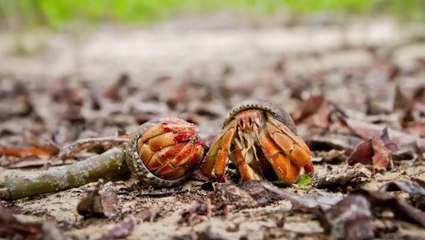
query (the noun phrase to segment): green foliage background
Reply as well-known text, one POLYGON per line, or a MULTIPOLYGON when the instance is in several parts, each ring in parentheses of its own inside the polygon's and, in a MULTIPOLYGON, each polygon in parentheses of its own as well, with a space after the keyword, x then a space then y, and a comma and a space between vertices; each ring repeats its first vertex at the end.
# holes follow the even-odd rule
POLYGON ((406 20, 425 20, 425 0, 0 0, 0 19, 3 26, 12 25, 22 27, 48 26, 55 29, 64 23, 77 20, 90 23, 109 22, 119 22, 143 24, 168 18, 175 15, 194 14, 219 10, 227 10, 240 12, 247 15, 272 15, 280 12, 284 12, 295 15, 306 15, 319 12, 326 13, 358 14, 370 16, 376 14, 390 14, 406 20))

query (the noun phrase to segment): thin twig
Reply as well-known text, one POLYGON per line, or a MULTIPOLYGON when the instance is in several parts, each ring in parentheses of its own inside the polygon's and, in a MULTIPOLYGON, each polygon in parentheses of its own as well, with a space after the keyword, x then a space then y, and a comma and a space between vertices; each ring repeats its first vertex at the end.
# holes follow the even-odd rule
POLYGON ((89 138, 78 140, 68 145, 65 145, 60 151, 57 156, 57 159, 62 160, 66 159, 79 152, 86 150, 95 146, 103 146, 108 145, 112 147, 120 145, 129 141, 129 138, 123 137, 101 137, 97 138, 89 138))

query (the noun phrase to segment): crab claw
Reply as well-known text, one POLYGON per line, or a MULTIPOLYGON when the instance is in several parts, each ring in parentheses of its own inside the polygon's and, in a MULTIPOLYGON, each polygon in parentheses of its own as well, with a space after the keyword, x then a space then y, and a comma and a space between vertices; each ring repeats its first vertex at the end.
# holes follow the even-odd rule
POLYGON ((308 147, 301 138, 296 135, 296 129, 294 124, 288 113, 274 104, 266 101, 249 100, 240 104, 234 108, 224 122, 223 129, 218 135, 212 143, 201 168, 201 172, 212 180, 219 181, 225 181, 225 174, 227 163, 227 159, 233 159, 242 180, 247 180, 264 179, 275 180, 279 179, 288 183, 294 183, 298 178, 302 168, 306 174, 314 175, 314 167, 311 161, 311 154, 308 147))
POLYGON ((132 173, 141 180, 147 183, 160 186, 171 186, 179 183, 185 179, 199 164, 202 159, 204 152, 204 145, 198 135, 197 126, 180 119, 174 118, 169 118, 150 121, 142 125, 130 142, 127 154, 127 164, 132 173))

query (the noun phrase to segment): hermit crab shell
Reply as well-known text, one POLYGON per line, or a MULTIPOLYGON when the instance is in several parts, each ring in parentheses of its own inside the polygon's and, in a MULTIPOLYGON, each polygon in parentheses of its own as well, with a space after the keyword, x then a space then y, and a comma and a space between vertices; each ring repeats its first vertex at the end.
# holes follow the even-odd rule
POLYGON ((252 109, 259 109, 264 110, 268 112, 276 119, 287 126, 296 136, 297 132, 296 126, 293 120, 287 112, 282 108, 278 106, 274 103, 266 100, 260 99, 247 99, 234 106, 228 114, 225 119, 223 123, 223 127, 227 126, 230 121, 239 113, 245 110, 252 109))
POLYGON ((126 160, 129 169, 133 175, 143 182, 153 186, 166 187, 176 185, 182 183, 199 165, 203 157, 205 147, 198 134, 198 130, 197 126, 178 118, 164 118, 160 119, 152 120, 141 125, 131 139, 128 147, 126 160))

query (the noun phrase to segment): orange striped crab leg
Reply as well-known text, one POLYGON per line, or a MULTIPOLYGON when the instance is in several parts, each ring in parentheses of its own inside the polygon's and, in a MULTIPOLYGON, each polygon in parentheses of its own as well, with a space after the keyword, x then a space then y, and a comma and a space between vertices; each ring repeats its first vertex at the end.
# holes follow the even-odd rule
POLYGON ((266 130, 268 134, 271 138, 290 161, 294 164, 299 167, 304 168, 305 172, 310 175, 314 174, 314 169, 313 165, 311 161, 311 154, 310 150, 303 140, 299 137, 295 135, 283 124, 275 119, 271 116, 268 117, 268 122, 266 126, 266 130))
POLYGON ((228 157, 236 131, 236 125, 237 125, 236 121, 233 121, 222 130, 214 140, 205 158, 201 168, 201 173, 210 178, 217 181, 223 182, 226 169, 227 161, 228 157))

